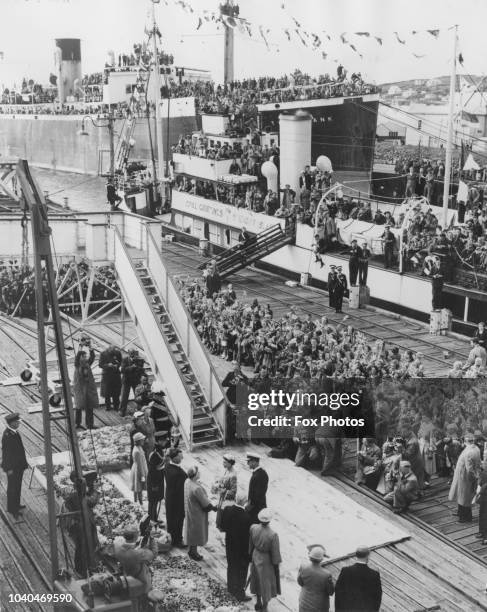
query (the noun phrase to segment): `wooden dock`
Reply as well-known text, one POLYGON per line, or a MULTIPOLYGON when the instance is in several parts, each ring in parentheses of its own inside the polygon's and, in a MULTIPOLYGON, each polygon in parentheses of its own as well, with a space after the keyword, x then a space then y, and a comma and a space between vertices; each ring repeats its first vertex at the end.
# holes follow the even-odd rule
MULTIPOLYGON (((464 611, 487 610, 487 596, 484 591, 487 573, 487 566, 483 558, 485 552, 470 532, 473 528, 467 526, 463 534, 451 515, 444 482, 434 481, 431 488, 420 502, 411 508, 423 521, 430 520, 428 530, 407 517, 396 516, 365 491, 358 489, 342 478, 328 477, 325 482, 391 526, 410 535, 410 539, 381 545, 371 553, 370 565, 381 571, 384 593, 382 611, 412 612, 429 610, 464 611)), ((38 609, 31 604, 16 604, 15 609, 8 605, 8 594, 12 592, 47 592, 50 579, 46 500, 44 492, 35 485, 29 490, 26 471, 22 501, 27 505, 22 522, 14 523, 8 514, 0 509, 0 576, 1 592, 0 601, 7 610, 48 610, 47 606, 38 609)), ((425 358, 425 366, 431 373, 443 367, 443 372, 450 367, 450 359, 464 358, 468 351, 467 343, 454 338, 429 336, 424 325, 372 310, 349 311, 350 324, 374 337, 380 337, 394 344, 423 351, 425 358), (451 352, 449 360, 443 359, 443 349, 451 352)), ((282 279, 247 269, 231 280, 239 295, 269 303, 277 316, 297 303, 301 313, 309 312, 314 316, 326 315, 336 323, 342 318, 326 306, 327 298, 322 292, 284 286, 282 279)), ((27 414, 27 406, 34 402, 31 390, 12 386, 0 388, 0 413, 19 411, 24 419, 21 430, 28 454, 33 457, 43 454, 41 414, 27 414)), ((24 368, 27 355, 36 356, 36 338, 11 326, 6 334, 0 330, 0 378, 15 376, 24 368)), ((200 259, 196 252, 174 244, 164 243, 164 254, 173 274, 193 274, 200 259)), ((300 551, 291 561, 289 552, 285 560, 287 564, 285 598, 273 601, 271 611, 297 610, 298 587, 294 573, 303 557, 300 551)), ((205 554, 204 566, 210 573, 224 579, 225 567, 221 542, 215 540, 205 554)), ((58 452, 67 449, 67 439, 63 421, 57 421, 53 429, 53 450, 58 452)), ((122 420, 117 414, 100 409, 95 414, 96 426, 119 424, 122 420)), ((220 450, 198 451, 211 466, 220 469, 220 450)), ((101 330, 115 342, 119 341, 120 323, 108 323, 101 330)), ((329 567, 335 579, 342 566, 353 561, 346 559, 332 562, 329 567)), ((289 500, 278 491, 272 491, 274 506, 289 504, 289 500)), ((306 488, 311 496, 315 488, 308 479, 312 477, 318 486, 319 475, 306 473, 306 488)), ((219 372, 222 376, 232 365, 214 356, 219 372)), ((0 506, 4 505, 6 481, 3 472, 0 476, 0 506)), ((285 459, 280 470, 297 470, 285 459)), ((287 534, 285 528, 279 534, 282 542, 286 542, 287 534)), ((317 516, 309 516, 304 519, 312 524, 317 516)), ((35 330, 35 324, 32 320, 28 325, 35 330)), ((61 561, 64 552, 60 541, 61 561)))

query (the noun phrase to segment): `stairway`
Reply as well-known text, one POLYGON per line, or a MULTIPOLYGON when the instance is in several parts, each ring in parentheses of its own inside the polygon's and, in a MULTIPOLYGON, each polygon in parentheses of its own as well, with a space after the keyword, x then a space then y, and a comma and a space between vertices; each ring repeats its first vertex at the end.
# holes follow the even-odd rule
MULTIPOLYGON (((284 246, 293 242, 295 238, 294 227, 290 226, 283 229, 278 223, 253 237, 245 247, 239 244, 223 252, 215 258, 217 268, 221 278, 224 278, 233 274, 260 259, 274 252, 284 246)), ((199 266, 199 269, 206 268, 206 262, 199 266)))
POLYGON ((126 119, 124 125, 115 156, 115 168, 117 173, 123 174, 129 156, 130 148, 130 142, 134 134, 136 123, 136 117, 133 115, 126 119))
MULTIPOLYGON (((172 357, 191 402, 192 414, 192 424, 190 438, 190 444, 191 448, 223 442, 223 434, 218 423, 212 414, 211 409, 189 361, 167 311, 160 296, 145 262, 139 262, 134 265, 137 277, 147 296, 154 316, 157 321, 161 334, 161 338, 166 344, 172 354, 172 357)), ((151 338, 153 342, 159 340, 151 338)))

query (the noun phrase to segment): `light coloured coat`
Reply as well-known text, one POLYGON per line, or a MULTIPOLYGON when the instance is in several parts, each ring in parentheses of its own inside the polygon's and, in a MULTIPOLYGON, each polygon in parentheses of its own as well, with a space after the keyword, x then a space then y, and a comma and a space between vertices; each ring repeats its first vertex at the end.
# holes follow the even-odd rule
POLYGON ((187 478, 184 484, 185 527, 186 539, 187 546, 204 546, 208 540, 208 512, 204 509, 211 505, 206 492, 200 482, 187 478))
POLYGON ((456 500, 458 505, 466 507, 471 507, 477 484, 477 480, 480 472, 481 457, 479 448, 473 444, 469 444, 462 452, 459 457, 456 466, 449 494, 449 500, 452 501, 456 500))

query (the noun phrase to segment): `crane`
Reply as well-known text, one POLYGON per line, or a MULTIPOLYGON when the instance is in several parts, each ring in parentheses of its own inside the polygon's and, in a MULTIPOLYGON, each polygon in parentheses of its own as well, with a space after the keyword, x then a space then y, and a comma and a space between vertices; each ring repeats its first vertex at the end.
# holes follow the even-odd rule
POLYGON ((94 589, 91 576, 96 567, 95 552, 90 534, 90 522, 86 494, 86 486, 76 432, 72 396, 56 287, 54 266, 51 245, 51 230, 49 226, 46 201, 33 176, 26 160, 19 160, 16 167, 17 178, 22 191, 21 202, 25 217, 31 221, 36 299, 38 354, 43 424, 51 566, 51 576, 54 593, 71 594, 62 604, 54 604, 57 612, 97 610, 136 612, 139 608, 137 600, 143 589, 139 581, 129 577, 116 577, 109 571, 104 573, 101 583, 106 589, 94 589), (79 517, 84 540, 84 550, 90 570, 82 580, 74 580, 66 570, 60 568, 58 545, 56 500, 54 488, 54 472, 51 442, 51 422, 48 373, 46 356, 47 352, 45 330, 48 325, 53 327, 64 403, 68 438, 73 468, 75 473, 74 484, 78 497, 79 517), (116 601, 107 607, 107 589, 116 601))

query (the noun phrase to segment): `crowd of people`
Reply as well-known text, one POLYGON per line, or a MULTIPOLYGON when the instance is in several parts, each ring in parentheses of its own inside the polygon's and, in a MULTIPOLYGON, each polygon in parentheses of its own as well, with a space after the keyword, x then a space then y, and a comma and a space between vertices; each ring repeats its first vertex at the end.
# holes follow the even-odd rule
MULTIPOLYGON (((0 265, 0 312, 13 316, 36 318, 36 302, 34 268, 30 265, 21 263, 17 260, 7 260, 0 265)), ((80 316, 85 303, 90 282, 91 266, 86 261, 59 264, 57 277, 58 302, 62 311, 73 316, 80 316)), ((109 265, 96 267, 95 274, 91 284, 90 302, 87 314, 91 314, 103 304, 117 297, 119 289, 113 267, 109 265)), ((44 273, 43 284, 47 304, 48 289, 47 284, 47 279, 44 273)))

